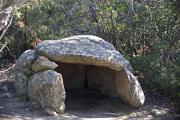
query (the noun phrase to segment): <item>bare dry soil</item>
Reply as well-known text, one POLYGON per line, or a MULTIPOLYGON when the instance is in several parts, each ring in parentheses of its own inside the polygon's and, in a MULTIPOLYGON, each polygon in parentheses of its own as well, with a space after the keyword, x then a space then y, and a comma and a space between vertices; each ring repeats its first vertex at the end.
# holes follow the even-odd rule
POLYGON ((8 73, 1 75, 0 76, 0 120, 174 120, 179 118, 180 117, 177 112, 178 106, 174 104, 175 103, 165 97, 156 97, 145 91, 146 99, 145 105, 141 108, 137 109, 135 109, 124 103, 118 99, 106 97, 93 92, 89 92, 89 91, 84 94, 84 90, 83 92, 79 92, 79 94, 74 96, 70 95, 67 95, 66 105, 66 109, 64 114, 63 115, 53 116, 49 116, 44 113, 41 109, 33 109, 29 102, 25 102, 21 100, 15 96, 15 93, 13 93, 13 89, 11 82, 13 82, 14 78, 13 74, 8 72, 8 73), (3 84, 8 84, 8 85, 4 87, 3 84))

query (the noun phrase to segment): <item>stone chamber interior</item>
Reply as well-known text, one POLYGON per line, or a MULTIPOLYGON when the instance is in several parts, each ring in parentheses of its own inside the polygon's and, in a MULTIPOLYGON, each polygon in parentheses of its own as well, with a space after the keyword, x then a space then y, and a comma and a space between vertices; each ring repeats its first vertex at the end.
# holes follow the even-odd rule
POLYGON ((91 105, 98 102, 99 101, 107 99, 114 99, 111 97, 113 97, 117 96, 116 89, 116 81, 117 75, 116 71, 114 71, 108 68, 91 65, 74 64, 70 63, 58 63, 58 67, 55 70, 60 73, 62 74, 63 78, 64 85, 66 93, 66 99, 65 103, 66 105, 66 109, 73 109, 73 105, 74 107, 74 108, 86 106, 91 105))

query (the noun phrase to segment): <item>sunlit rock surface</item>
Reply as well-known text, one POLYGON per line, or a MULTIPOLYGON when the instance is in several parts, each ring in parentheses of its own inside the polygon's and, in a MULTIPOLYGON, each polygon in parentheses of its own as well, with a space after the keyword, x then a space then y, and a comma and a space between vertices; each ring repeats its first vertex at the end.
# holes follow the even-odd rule
POLYGON ((90 35, 81 35, 77 36, 66 38, 59 40, 51 40, 45 41, 39 45, 35 48, 38 54, 45 56, 52 60, 60 62, 73 63, 79 64, 94 65, 106 67, 110 68, 117 71, 121 70, 124 68, 129 69, 127 70, 132 71, 132 68, 128 60, 125 59, 122 54, 115 50, 115 48, 109 43, 98 37, 90 35))

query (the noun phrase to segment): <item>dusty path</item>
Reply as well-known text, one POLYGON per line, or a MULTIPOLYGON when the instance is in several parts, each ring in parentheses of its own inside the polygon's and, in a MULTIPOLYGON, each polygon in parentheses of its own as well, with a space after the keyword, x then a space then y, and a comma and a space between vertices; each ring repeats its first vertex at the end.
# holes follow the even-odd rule
MULTIPOLYGON (((138 120, 149 120, 153 119, 162 120, 173 120, 178 119, 178 116, 176 112, 176 108, 171 101, 164 98, 160 99, 150 95, 146 93, 146 101, 144 107, 143 107, 139 109, 134 109, 122 102, 117 99, 111 99, 103 96, 93 95, 95 94, 85 95, 81 97, 78 96, 74 97, 69 97, 66 102, 66 110, 64 115, 60 115, 55 117, 45 115, 42 110, 37 110, 33 109, 29 103, 21 101, 12 94, 8 95, 1 92, 0 97, 0 120, 138 120)), ((9 74, 1 76, 0 77, 0 85, 7 80, 10 81, 14 78, 9 74)))

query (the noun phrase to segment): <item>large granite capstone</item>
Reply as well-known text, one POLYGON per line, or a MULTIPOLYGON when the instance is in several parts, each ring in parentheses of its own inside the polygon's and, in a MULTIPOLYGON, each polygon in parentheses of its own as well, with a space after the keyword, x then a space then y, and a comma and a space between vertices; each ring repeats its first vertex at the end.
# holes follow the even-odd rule
POLYGON ((101 38, 95 36, 85 35, 81 35, 79 36, 75 36, 58 40, 51 40, 45 41, 39 45, 35 48, 38 54, 41 55, 48 57, 50 60, 58 62, 72 63, 79 64, 94 65, 98 66, 107 67, 116 71, 118 71, 124 69, 124 68, 129 70, 132 71, 132 68, 128 60, 125 59, 122 54, 121 54, 117 51, 115 49, 112 44, 109 43, 105 41, 101 38))
POLYGON ((80 35, 57 40, 48 40, 44 41, 37 46, 36 46, 34 50, 29 50, 23 53, 21 57, 17 61, 15 68, 16 73, 18 73, 16 77, 16 88, 19 95, 26 95, 32 101, 36 103, 40 106, 45 109, 50 109, 45 106, 50 106, 51 111, 54 111, 61 114, 64 109, 65 91, 74 90, 74 89, 78 90, 86 88, 100 91, 103 94, 112 97, 120 97, 124 101, 134 107, 140 107, 144 104, 145 98, 143 91, 137 79, 132 73, 132 68, 128 60, 125 59, 122 54, 117 51, 111 44, 98 37, 90 35, 80 35), (24 89, 23 94, 20 91, 24 89), (54 101, 52 102, 43 102, 45 101, 54 101), (30 54, 30 58, 26 57, 30 54), (61 108, 58 106, 63 106, 61 108), (51 91, 52 88, 52 94, 51 91))

